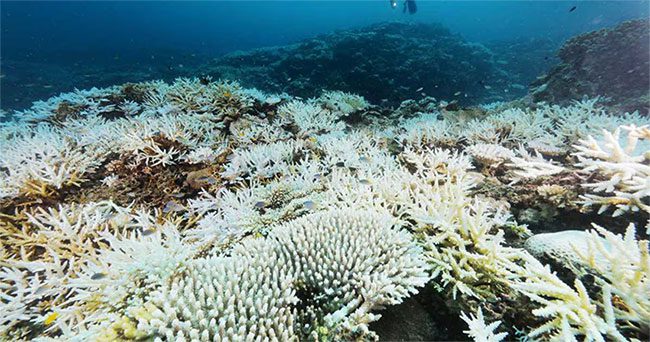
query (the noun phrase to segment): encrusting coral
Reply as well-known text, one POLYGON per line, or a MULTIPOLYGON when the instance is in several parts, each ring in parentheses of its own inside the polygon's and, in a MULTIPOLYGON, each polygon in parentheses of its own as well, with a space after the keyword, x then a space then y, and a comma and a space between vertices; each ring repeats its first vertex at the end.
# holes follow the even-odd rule
POLYGON ((5 339, 117 340, 122 339, 195 340, 230 339, 309 340, 378 339, 370 323, 381 324, 381 309, 398 305, 427 285, 457 316, 452 319, 470 324, 469 335, 478 340, 498 340, 526 329, 530 338, 645 339, 650 315, 647 241, 631 227, 622 238, 614 233, 633 220, 639 228, 648 221, 647 119, 634 113, 614 117, 598 106, 598 100, 583 100, 564 107, 539 104, 534 109, 503 103, 464 110, 432 99, 406 104, 393 113, 371 105, 360 96, 331 90, 311 100, 241 88, 237 83, 204 78, 134 84, 64 94, 17 113, 0 124, 2 156, 0 163, 0 312, 0 335, 5 339), (593 232, 576 232, 574 245, 558 243, 551 235, 539 234, 524 242, 532 230, 517 222, 531 210, 566 215, 586 222, 608 217, 586 212, 589 205, 617 206, 612 232, 599 227, 593 232), (539 261, 550 255, 573 273, 560 275, 539 261), (627 135, 627 144, 622 148, 621 131, 627 135), (604 143, 591 138, 604 133, 604 143))

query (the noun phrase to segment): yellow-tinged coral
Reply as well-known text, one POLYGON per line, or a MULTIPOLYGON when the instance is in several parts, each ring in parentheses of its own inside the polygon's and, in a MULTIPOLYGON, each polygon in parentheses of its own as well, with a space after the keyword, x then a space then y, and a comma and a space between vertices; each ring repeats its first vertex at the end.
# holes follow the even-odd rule
MULTIPOLYGON (((612 156, 629 156, 640 173, 608 183, 625 194, 594 190, 595 183, 586 186, 620 209, 643 209, 646 200, 643 167, 648 155, 625 150, 648 139, 646 120, 634 114, 613 117, 588 99, 566 107, 538 105, 536 109, 514 109, 507 105, 487 106, 470 118, 431 106, 413 118, 377 117, 362 97, 340 92, 325 92, 321 97, 304 101, 242 88, 236 83, 203 78, 149 83, 63 94, 20 114, 14 121, 0 124, 0 138, 9 158, 0 161, 1 245, 0 331, 6 338, 57 337, 64 339, 199 339, 220 336, 331 339, 377 338, 368 325, 379 318, 380 307, 397 304, 429 280, 445 299, 456 298, 456 308, 476 310, 476 300, 530 297, 538 307, 533 313, 548 321, 531 333, 543 337, 621 338, 631 336, 647 327, 647 243, 634 241, 634 232, 619 240, 605 232, 569 252, 584 265, 580 270, 597 274, 597 284, 560 278, 515 244, 527 230, 510 217, 510 195, 488 198, 478 185, 520 181, 518 188, 559 207, 574 200, 565 193, 582 181, 575 168, 596 164, 594 182, 606 182, 612 156), (626 148, 610 143, 586 146, 578 141, 602 129, 613 130, 618 126, 629 135, 626 148), (585 147, 579 165, 564 157, 571 144, 585 147), (491 166, 489 179, 470 171, 474 159, 491 166), (608 243, 630 258, 611 259, 608 243), (94 191, 104 201, 87 203, 86 192, 94 191), (114 202, 107 200, 121 191, 128 192, 114 202), (164 196, 165 207, 151 197, 164 196), (53 146, 41 146, 42 140, 53 141, 53 146)), ((475 317, 463 316, 477 336, 498 339, 494 324, 484 324, 481 310, 475 317)), ((501 314, 486 300, 486 314, 501 314)), ((507 315, 494 319, 509 324, 507 315)))

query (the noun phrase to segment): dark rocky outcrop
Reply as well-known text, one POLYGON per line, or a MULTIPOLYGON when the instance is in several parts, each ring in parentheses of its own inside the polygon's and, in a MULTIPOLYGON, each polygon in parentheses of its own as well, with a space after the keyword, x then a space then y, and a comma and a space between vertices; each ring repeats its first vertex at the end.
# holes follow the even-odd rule
POLYGON ((544 101, 561 104, 586 96, 590 97, 601 96, 607 97, 610 105, 620 111, 631 111, 638 110, 643 113, 650 113, 650 22, 644 19, 625 22, 613 28, 590 32, 568 40, 559 51, 561 62, 552 69, 548 75, 538 80, 532 85, 531 94, 534 101, 544 101))
POLYGON ((526 94, 526 89, 509 89, 510 83, 509 74, 495 56, 485 46, 469 43, 439 25, 394 23, 378 24, 355 30, 341 31, 306 40, 294 45, 229 54, 213 61, 202 68, 203 72, 218 78, 237 79, 245 86, 273 92, 286 92, 305 97, 317 96, 323 89, 336 89, 356 93, 377 104, 397 104, 403 100, 427 95, 451 101, 455 99, 464 104, 506 100, 526 94))

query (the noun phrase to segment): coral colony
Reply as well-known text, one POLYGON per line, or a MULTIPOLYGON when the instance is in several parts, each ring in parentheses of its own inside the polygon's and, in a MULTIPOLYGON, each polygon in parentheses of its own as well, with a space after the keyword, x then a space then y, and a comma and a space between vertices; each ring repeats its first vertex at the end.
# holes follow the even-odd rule
POLYGON ((634 114, 611 116, 592 99, 564 107, 544 105, 532 109, 497 103, 466 115, 452 115, 444 109, 393 117, 379 116, 362 97, 342 92, 325 92, 318 98, 303 100, 241 88, 237 83, 195 79, 179 79, 173 83, 151 82, 69 93, 42 102, 2 123, 1 195, 2 203, 1 331, 5 339, 30 338, 72 340, 150 339, 159 340, 305 340, 376 339, 370 323, 380 319, 383 308, 399 304, 425 287, 432 287, 442 296, 454 300, 457 317, 468 323, 467 335, 480 341, 495 341, 512 337, 601 340, 623 340, 646 336, 650 321, 650 264, 647 241, 636 238, 647 229, 650 192, 650 119, 634 114), (516 187, 537 201, 575 208, 585 220, 602 215, 633 222, 619 235, 595 224, 591 231, 570 230, 533 235, 510 214, 510 195, 501 188, 516 187), (518 320, 497 304, 505 298, 517 304, 518 320), (570 273, 559 273, 539 260, 549 260, 570 273))
POLYGON ((518 101, 463 108, 430 97, 405 102, 396 109, 372 105, 364 97, 341 91, 327 91, 308 99, 247 89, 233 82, 205 77, 138 83, 61 94, 0 120, 0 337, 4 340, 112 341, 117 340, 191 341, 327 341, 379 339, 382 315, 427 291, 467 337, 479 341, 519 340, 604 341, 648 340, 650 325, 650 118, 637 112, 615 113, 598 96, 560 105, 518 101))

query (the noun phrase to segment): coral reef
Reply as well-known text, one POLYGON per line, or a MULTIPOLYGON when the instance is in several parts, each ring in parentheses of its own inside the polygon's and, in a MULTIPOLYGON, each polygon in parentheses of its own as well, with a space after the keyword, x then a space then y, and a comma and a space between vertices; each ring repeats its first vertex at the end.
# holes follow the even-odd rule
POLYGON ((237 79, 247 86, 271 92, 285 92, 306 98, 319 95, 322 89, 339 90, 360 94, 372 102, 395 105, 422 94, 467 103, 476 103, 512 99, 525 93, 525 87, 511 88, 510 84, 531 82, 537 74, 530 74, 511 81, 507 63, 498 63, 500 58, 483 45, 466 42, 439 25, 392 22, 377 24, 366 27, 323 35, 291 45, 228 54, 207 64, 201 71, 216 77, 237 79))
POLYGON ((586 33, 568 40, 559 51, 561 63, 557 65, 544 77, 533 83, 531 93, 533 101, 547 101, 553 103, 565 104, 572 100, 584 97, 604 96, 611 99, 611 105, 621 111, 632 111, 637 110, 643 113, 650 113, 650 74, 650 22, 646 19, 625 22, 615 27, 586 33))
MULTIPOLYGON (((477 340, 500 340, 507 337, 594 340, 648 338, 650 278, 647 235, 633 227, 648 227, 647 156, 648 118, 637 114, 612 115, 596 99, 577 101, 567 105, 500 103, 464 108, 430 98, 406 102, 396 110, 374 107, 364 97, 342 91, 325 91, 310 100, 244 88, 235 82, 195 78, 130 84, 68 93, 37 103, 0 124, 0 213, 0 338, 9 340, 58 338, 64 340, 263 340, 381 340, 381 326, 420 291, 446 318, 455 327, 470 325, 467 334, 477 340), (577 231, 548 234, 559 221, 577 231), (608 215, 607 205, 616 206, 615 219, 608 215), (556 263, 542 264, 548 256, 556 263)), ((457 338, 439 329, 435 338, 457 338)))

